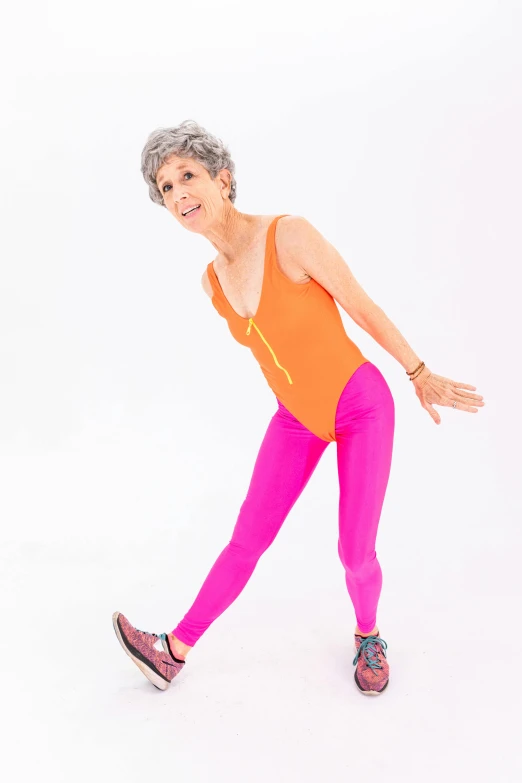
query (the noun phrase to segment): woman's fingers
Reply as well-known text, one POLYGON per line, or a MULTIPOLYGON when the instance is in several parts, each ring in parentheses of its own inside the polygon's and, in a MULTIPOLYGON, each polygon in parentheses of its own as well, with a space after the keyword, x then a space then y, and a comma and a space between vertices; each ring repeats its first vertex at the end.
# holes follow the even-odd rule
POLYGON ((467 398, 457 398, 457 403, 462 403, 466 405, 470 405, 478 407, 483 407, 486 403, 482 400, 473 399, 467 398))
POLYGON ((443 398, 440 403, 440 404, 460 410, 471 412, 478 412, 478 408, 471 405, 467 403, 462 399, 450 398, 443 398), (456 401, 456 405, 452 404, 456 401))
POLYGON ((476 390, 476 387, 472 385, 466 384, 448 379, 447 378, 452 385, 456 386, 470 390, 476 390))
MULTIPOLYGON (((458 391, 458 388, 460 388, 472 391, 476 390, 476 387, 471 385, 458 382, 454 381, 448 379, 450 384, 454 387, 454 389, 458 391)), ((473 394, 469 394, 465 396, 471 399, 482 400, 484 396, 473 394)))
POLYGON ((441 424, 441 419, 439 415, 432 405, 425 400, 421 400, 422 405, 429 413, 436 424, 441 424))
POLYGON ((445 406, 453 407, 457 409, 472 412, 477 412, 479 408, 474 406, 484 407, 485 403, 481 398, 479 399, 476 395, 460 394, 457 390, 455 393, 448 397, 445 396, 441 398, 440 403, 445 406), (456 401, 456 405, 452 404, 456 401))

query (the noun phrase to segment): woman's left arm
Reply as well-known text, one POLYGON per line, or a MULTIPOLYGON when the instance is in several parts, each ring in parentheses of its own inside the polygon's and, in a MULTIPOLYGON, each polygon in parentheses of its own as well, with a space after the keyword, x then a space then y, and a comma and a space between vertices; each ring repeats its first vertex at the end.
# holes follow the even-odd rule
MULTIPOLYGON (((384 312, 366 293, 354 277, 343 258, 327 239, 303 217, 291 215, 280 218, 277 239, 277 253, 299 266, 331 294, 356 323, 400 363, 407 373, 415 370, 421 361, 400 332, 384 312)), ((476 386, 457 382, 433 372, 425 365, 412 381, 421 404, 428 412, 436 423, 440 424, 441 418, 432 406, 434 404, 456 408, 463 411, 475 413, 485 404, 481 395, 470 393, 476 390, 476 386)))

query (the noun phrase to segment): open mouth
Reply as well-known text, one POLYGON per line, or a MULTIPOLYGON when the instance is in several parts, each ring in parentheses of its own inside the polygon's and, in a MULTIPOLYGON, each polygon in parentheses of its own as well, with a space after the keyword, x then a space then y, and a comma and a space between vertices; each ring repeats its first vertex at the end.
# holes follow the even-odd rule
POLYGON ((182 213, 184 217, 189 217, 197 212, 201 206, 202 205, 197 205, 184 214, 182 213))

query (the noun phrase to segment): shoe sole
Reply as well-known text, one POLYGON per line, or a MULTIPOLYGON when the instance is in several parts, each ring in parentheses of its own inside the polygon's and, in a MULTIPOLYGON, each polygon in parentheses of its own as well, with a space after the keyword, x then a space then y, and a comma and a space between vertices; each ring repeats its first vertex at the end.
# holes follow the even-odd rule
POLYGON ((165 690, 169 687, 170 682, 162 678, 132 652, 124 638, 119 627, 118 620, 119 612, 114 612, 112 618, 113 626, 117 637, 122 647, 126 653, 137 666, 140 670, 155 687, 161 690, 165 690))
MULTIPOLYGON (((378 691, 372 690, 366 690, 361 688, 357 678, 357 668, 354 673, 354 679, 357 687, 360 693, 365 694, 363 695, 377 696, 381 694, 385 691, 388 686, 389 682, 389 677, 382 689, 378 691)), ((357 646, 354 647, 355 652, 357 652, 357 646)))

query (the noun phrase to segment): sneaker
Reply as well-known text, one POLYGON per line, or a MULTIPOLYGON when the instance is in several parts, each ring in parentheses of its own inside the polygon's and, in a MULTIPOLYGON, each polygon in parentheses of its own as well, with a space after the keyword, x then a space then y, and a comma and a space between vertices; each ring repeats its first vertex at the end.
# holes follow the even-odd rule
POLYGON ((185 665, 185 661, 175 660, 170 650, 167 633, 157 634, 141 631, 133 627, 124 615, 119 612, 115 612, 112 617, 114 629, 122 647, 129 656, 150 681, 159 689, 166 690, 174 678, 185 665), (163 651, 158 650, 153 646, 161 640, 163 651))
POLYGON ((385 690, 389 682, 389 665, 386 659, 386 653, 387 643, 379 635, 372 635, 365 637, 354 634, 356 654, 352 664, 357 665, 354 674, 354 678, 357 686, 362 693, 369 695, 378 695, 385 690))

